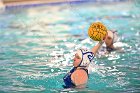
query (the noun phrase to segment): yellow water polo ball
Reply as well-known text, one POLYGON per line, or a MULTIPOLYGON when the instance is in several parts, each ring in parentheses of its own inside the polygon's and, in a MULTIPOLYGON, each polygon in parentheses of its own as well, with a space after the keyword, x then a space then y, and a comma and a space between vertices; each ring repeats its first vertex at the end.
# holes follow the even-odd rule
POLYGON ((101 41, 104 37, 105 39, 105 37, 107 33, 107 28, 100 22, 94 22, 96 23, 92 23, 89 28, 88 30, 88 34, 91 39, 97 41, 101 41))

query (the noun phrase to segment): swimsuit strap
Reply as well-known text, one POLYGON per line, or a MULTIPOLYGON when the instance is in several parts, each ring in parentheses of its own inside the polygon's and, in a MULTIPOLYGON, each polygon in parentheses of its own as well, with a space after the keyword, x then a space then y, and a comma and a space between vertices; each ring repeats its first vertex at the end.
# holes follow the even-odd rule
POLYGON ((70 72, 72 74, 77 68, 78 67, 74 67, 70 70, 69 74, 70 72))
MULTIPOLYGON (((73 67, 70 71, 70 72, 66 74, 66 77, 65 75, 63 79, 65 83, 66 84, 62 86, 65 88, 72 88, 76 87, 76 86, 71 79, 71 76, 73 72, 77 69, 77 67, 73 67)), ((88 76, 89 79, 88 70, 89 69, 84 68, 78 68, 81 69, 85 70, 88 76)))
POLYGON ((77 69, 77 67, 73 67, 63 78, 65 85, 62 86, 65 88, 72 88, 76 86, 72 81, 71 78, 72 73, 77 69))
POLYGON ((88 76, 89 79, 88 69, 84 68, 79 68, 82 69, 85 71, 86 71, 86 72, 88 76))

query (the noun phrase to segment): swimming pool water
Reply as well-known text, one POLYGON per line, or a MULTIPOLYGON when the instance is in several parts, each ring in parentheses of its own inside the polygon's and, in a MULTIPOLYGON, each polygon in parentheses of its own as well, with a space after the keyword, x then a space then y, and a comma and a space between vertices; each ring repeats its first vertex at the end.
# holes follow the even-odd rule
POLYGON ((97 93, 95 92, 104 93, 139 93, 140 91, 140 31, 140 13, 138 4, 135 2, 126 1, 128 2, 106 3, 99 3, 95 4, 91 2, 89 3, 65 3, 63 4, 50 6, 50 5, 34 7, 16 7, 12 7, 7 9, 0 14, 0 74, 0 92, 9 93, 16 92, 14 93, 25 92, 42 92, 51 93, 68 92, 97 93), (62 89, 63 82, 62 78, 66 73, 72 67, 72 63, 73 55, 75 50, 81 47, 92 48, 96 42, 89 39, 87 35, 87 30, 90 24, 90 23, 97 21, 101 21, 110 29, 117 29, 120 37, 120 41, 119 46, 122 46, 125 52, 121 53, 117 52, 114 52, 108 56, 98 57, 94 60, 96 64, 93 64, 93 71, 90 75, 89 82, 88 80, 87 88, 83 89, 62 89))

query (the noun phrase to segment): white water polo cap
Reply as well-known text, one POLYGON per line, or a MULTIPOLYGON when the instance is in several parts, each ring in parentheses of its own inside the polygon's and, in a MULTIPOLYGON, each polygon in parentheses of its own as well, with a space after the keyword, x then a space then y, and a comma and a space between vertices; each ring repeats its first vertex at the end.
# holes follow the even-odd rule
POLYGON ((119 38, 118 39, 118 34, 116 30, 112 31, 113 33, 113 43, 114 43, 118 42, 119 38))
POLYGON ((93 59, 94 57, 94 56, 93 52, 89 51, 86 49, 79 49, 79 51, 78 49, 76 53, 78 54, 81 59, 81 61, 79 65, 77 66, 80 67, 87 67, 93 59))

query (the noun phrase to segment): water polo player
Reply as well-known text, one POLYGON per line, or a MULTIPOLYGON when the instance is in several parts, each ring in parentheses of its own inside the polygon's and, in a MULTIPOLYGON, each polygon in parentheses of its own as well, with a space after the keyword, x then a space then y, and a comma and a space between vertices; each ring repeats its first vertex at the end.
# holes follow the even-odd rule
POLYGON ((88 74, 88 68, 90 64, 94 58, 94 57, 101 46, 104 42, 104 40, 107 34, 107 30, 105 26, 101 23, 99 22, 98 22, 91 24, 91 26, 89 28, 88 33, 89 37, 95 41, 99 41, 100 42, 91 49, 93 50, 82 49, 77 50, 77 51, 73 60, 74 61, 73 64, 73 68, 65 75, 63 79, 65 84, 63 87, 66 88, 82 88, 86 86, 89 76, 88 77, 89 72, 88 74))
POLYGON ((63 79, 65 84, 65 85, 62 86, 65 88, 82 88, 86 87, 87 82, 89 77, 88 74, 89 76, 88 71, 88 67, 91 62, 92 60, 93 62, 94 57, 98 50, 100 48, 104 41, 102 40, 103 41, 99 41, 99 43, 95 46, 93 47, 91 51, 90 51, 86 49, 81 49, 77 50, 77 51, 73 60, 74 61, 73 64, 73 68, 65 75, 63 79))
POLYGON ((106 51, 109 52, 113 51, 119 49, 117 48, 113 45, 113 44, 117 42, 118 40, 118 38, 117 31, 113 30, 108 30, 107 33, 108 33, 105 40, 106 47, 106 51))
POLYGON ((119 39, 118 34, 116 30, 109 30, 107 31, 108 35, 107 33, 105 40, 105 44, 101 47, 103 48, 100 48, 99 52, 98 50, 98 56, 99 56, 103 55, 108 54, 114 51, 122 53, 124 53, 124 51, 122 47, 117 45, 119 43, 119 39))

